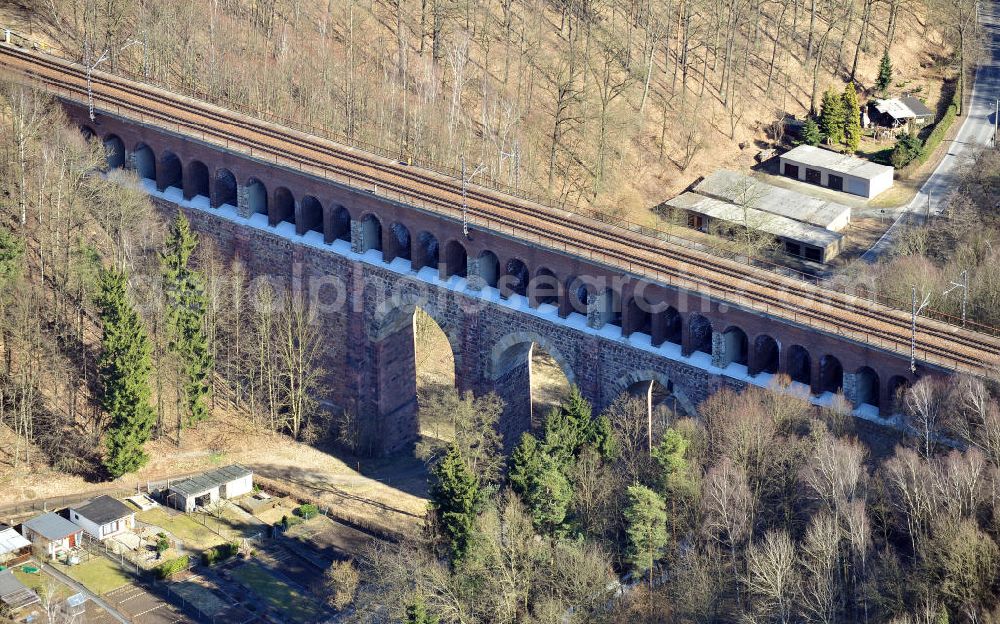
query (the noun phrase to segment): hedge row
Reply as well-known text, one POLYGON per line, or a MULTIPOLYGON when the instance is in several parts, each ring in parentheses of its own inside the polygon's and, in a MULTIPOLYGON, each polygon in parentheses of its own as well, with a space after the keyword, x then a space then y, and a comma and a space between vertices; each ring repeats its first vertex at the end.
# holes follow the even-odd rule
POLYGON ((185 555, 165 562, 155 568, 155 572, 160 579, 165 579, 174 574, 188 568, 189 562, 189 555, 185 555))
POLYGON ((920 151, 907 166, 908 171, 925 164, 944 139, 948 131, 958 115, 958 111, 962 98, 961 87, 957 85, 950 102, 943 116, 936 124, 924 142, 920 151))
POLYGON ((239 549, 238 543, 225 543, 205 550, 202 554, 202 560, 205 565, 211 565, 217 562, 223 561, 236 555, 239 549))

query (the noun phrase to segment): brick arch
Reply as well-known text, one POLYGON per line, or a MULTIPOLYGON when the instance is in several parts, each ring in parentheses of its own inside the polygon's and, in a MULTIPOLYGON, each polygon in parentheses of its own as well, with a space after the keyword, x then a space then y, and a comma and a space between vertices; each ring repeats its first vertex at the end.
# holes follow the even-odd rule
POLYGON ((543 266, 536 269, 533 277, 529 284, 528 294, 530 304, 533 308, 543 304, 559 306, 560 299, 563 289, 563 284, 555 272, 547 267, 543 266))
POLYGON ((781 341, 767 333, 759 333, 750 341, 749 370, 751 376, 761 372, 775 374, 780 370, 781 341))
POLYGON ((183 189, 185 198, 190 199, 196 196, 201 196, 207 198, 211 197, 209 170, 207 166, 200 160, 196 159, 192 159, 183 165, 183 189))
POLYGON ((413 240, 410 232, 406 225, 401 222, 396 221, 389 226, 387 235, 388 243, 386 251, 386 259, 394 259, 399 258, 412 261, 413 257, 413 240))
POLYGON ((279 223, 284 222, 295 224, 296 210, 296 202, 295 197, 291 190, 284 186, 278 186, 274 190, 268 213, 269 224, 276 227, 279 223))
POLYGON ((168 150, 164 150, 160 155, 159 161, 156 167, 157 181, 157 189, 164 190, 169 187, 183 188, 183 179, 184 169, 180 159, 173 151, 168 150))
POLYGON ((112 133, 104 136, 102 143, 106 157, 106 162, 108 169, 123 168, 126 166, 127 159, 124 141, 117 135, 112 133))
POLYGON ((139 142, 135 146, 129 159, 131 167, 137 174, 140 178, 145 179, 156 180, 156 174, 157 166, 155 153, 151 147, 143 142, 139 142))
POLYGON ((230 170, 226 168, 219 168, 214 171, 212 186, 211 205, 217 207, 224 205, 229 205, 235 207, 238 205, 238 185, 236 175, 230 170))
POLYGON ((518 331, 506 335, 496 342, 491 351, 489 363, 489 375, 495 381, 507 371, 502 370, 504 364, 503 359, 511 349, 523 345, 536 343, 558 363, 571 385, 576 385, 575 372, 569 360, 545 337, 535 332, 525 331, 518 331))
POLYGON ((653 369, 644 369, 627 373, 618 379, 612 386, 612 397, 617 397, 626 392, 637 383, 655 381, 665 388, 672 388, 672 393, 677 399, 678 403, 685 413, 690 416, 697 416, 697 411, 693 402, 687 397, 685 392, 664 373, 653 369))
POLYGON ((376 250, 385 253, 385 248, 383 240, 386 228, 383 225, 383 220, 375 211, 368 211, 361 214, 357 220, 358 226, 360 229, 360 249, 356 250, 362 253, 372 250, 376 250))
POLYGON ((453 238, 446 241, 443 247, 442 262, 442 277, 445 278, 452 276, 467 277, 468 259, 468 252, 463 243, 459 240, 453 238))
POLYGON ((419 437, 416 358, 413 315, 418 307, 431 317, 447 338, 453 356, 455 386, 463 390, 467 384, 462 377, 463 369, 458 329, 448 322, 442 310, 420 293, 411 291, 396 294, 377 305, 371 320, 366 326, 372 345, 372 354, 377 365, 373 368, 371 375, 376 397, 378 444, 384 452, 392 453, 408 449, 419 437))
POLYGON ((461 360, 461 341, 457 331, 433 302, 420 294, 412 291, 395 293, 390 298, 383 301, 376 307, 374 316, 368 327, 369 338, 374 342, 378 342, 391 335, 400 328, 400 323, 404 323, 411 317, 417 307, 432 317, 448 338, 451 345, 457 369, 461 360))
POLYGON ((507 298, 514 294, 523 296, 527 296, 529 286, 531 279, 531 271, 527 263, 517 256, 512 256, 507 258, 499 264, 499 269, 500 276, 498 282, 498 286, 502 297, 507 298))
POLYGON ((436 235, 429 231, 425 230, 419 232, 414 239, 415 244, 413 248, 413 268, 418 270, 425 267, 429 267, 438 270, 441 256, 441 251, 439 241, 436 235))

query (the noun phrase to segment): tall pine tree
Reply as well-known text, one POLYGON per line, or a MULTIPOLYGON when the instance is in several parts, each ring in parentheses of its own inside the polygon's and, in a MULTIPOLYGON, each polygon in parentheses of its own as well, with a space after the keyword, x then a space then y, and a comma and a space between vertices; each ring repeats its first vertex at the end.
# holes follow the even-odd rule
POLYGON ((840 95, 831 88, 825 92, 822 100, 820 118, 820 127, 827 139, 828 144, 838 144, 843 142, 844 136, 845 113, 842 99, 840 95))
POLYGON ((667 518, 664 501, 656 492, 642 485, 636 484, 628 487, 627 493, 629 502, 624 514, 626 525, 625 529, 627 542, 626 559, 635 574, 650 573, 650 584, 652 569, 667 541, 666 522, 667 518))
POLYGON ((453 565, 459 563, 467 553, 473 536, 475 520, 482 506, 482 497, 479 481, 455 446, 451 445, 447 453, 432 471, 433 480, 430 489, 430 507, 437 512, 440 527, 448 542, 450 559, 453 565))
POLYGON ((846 85, 842 96, 844 113, 844 141, 850 153, 856 152, 860 145, 862 131, 860 117, 860 108, 856 89, 854 83, 852 82, 846 85))
POLYGON ((549 534, 559 534, 563 529, 573 495, 572 486, 563 471, 563 467, 533 435, 525 433, 511 456, 511 467, 509 473, 509 479, 512 488, 521 498, 530 513, 533 524, 539 532, 549 534))
POLYGON ((893 68, 888 49, 884 53, 880 62, 879 71, 876 83, 876 88, 881 95, 885 96, 891 84, 893 77, 893 68))
POLYGON ((143 446, 150 437, 156 421, 155 413, 150 404, 149 374, 151 369, 151 345, 141 319, 129 299, 126 272, 111 268, 101 274, 97 301, 103 330, 102 347, 98 362, 101 391, 101 405, 110 420, 106 435, 106 455, 104 464, 112 478, 138 470, 149 460, 143 446))
POLYGON ((212 367, 212 358, 203 324, 206 304, 201 274, 190 266, 191 256, 197 245, 197 238, 182 212, 178 210, 177 216, 171 226, 161 261, 164 281, 170 348, 180 357, 183 412, 182 424, 190 426, 208 417, 206 399, 210 389, 209 378, 212 367))

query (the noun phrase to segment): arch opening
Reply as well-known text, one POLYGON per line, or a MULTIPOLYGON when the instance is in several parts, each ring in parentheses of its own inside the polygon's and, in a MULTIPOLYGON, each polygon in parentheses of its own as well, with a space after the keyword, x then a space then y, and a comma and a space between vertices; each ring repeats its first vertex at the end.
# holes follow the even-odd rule
POLYGON ((534 307, 544 304, 559 306, 560 286, 560 280, 552 271, 547 268, 542 267, 537 270, 534 278, 529 284, 529 296, 530 304, 534 307))
POLYGON ((136 148, 132 155, 132 167, 137 174, 141 179, 156 180, 156 163, 154 153, 150 147, 141 142, 136 148))
POLYGON ((448 337, 439 324, 422 308, 418 306, 413 313, 414 366, 416 381, 415 393, 418 401, 418 434, 421 439, 443 443, 453 442, 455 438, 455 423, 447 407, 449 395, 454 396, 456 391, 455 357, 448 337))
POLYGON ((261 214, 266 216, 269 214, 268 209, 268 202, 267 189, 263 183, 255 178, 251 178, 246 187, 247 208, 250 214, 261 214))
POLYGON ((540 427, 551 410, 556 407, 569 396, 572 380, 552 350, 548 349, 537 340, 526 339, 506 348, 494 364, 494 390, 505 400, 504 422, 501 426, 507 444, 516 443, 522 432, 540 427))
POLYGON ((172 152, 168 151, 164 151, 161 156, 160 162, 158 167, 160 176, 158 183, 158 187, 161 191, 171 187, 180 189, 183 188, 183 168, 179 158, 172 152))
POLYGON ((776 374, 779 369, 779 347, 776 340, 768 335, 758 335, 754 342, 754 359, 753 374, 760 373, 776 374))
POLYGON ((451 240, 445 245, 444 259, 445 257, 444 265, 445 277, 456 276, 466 278, 468 265, 467 254, 465 247, 458 240, 451 240))
POLYGON ((269 221, 270 225, 275 226, 282 222, 287 222, 295 224, 295 200, 293 195, 290 190, 285 187, 277 187, 274 192, 274 196, 271 210, 269 214, 269 221))
POLYGON ((412 261, 411 246, 411 239, 409 231, 403 224, 396 222, 390 226, 391 235, 390 240, 392 244, 392 258, 401 258, 412 261))
POLYGON ((652 321, 651 304, 642 296, 633 295, 629 300, 627 308, 627 323, 630 333, 636 332, 652 336, 652 321))
POLYGON ((313 196, 304 196, 301 202, 301 216, 298 223, 300 234, 310 231, 323 233, 323 210, 322 205, 318 199, 313 196))
POLYGON ((712 342, 713 328, 711 322, 705 317, 699 314, 693 314, 689 321, 689 328, 690 348, 691 352, 701 352, 710 355, 712 354, 712 342))
POLYGON ((437 238, 429 232, 423 231, 417 235, 417 255, 414 268, 419 269, 425 267, 431 267, 438 270, 439 260, 439 244, 437 238))
POLYGON ((812 366, 811 357, 808 351, 803 347, 799 345, 792 345, 789 349, 787 358, 786 371, 792 381, 812 386, 812 366))
POLYGON ((499 276, 499 262, 495 254, 487 250, 481 253, 477 259, 477 277, 480 278, 482 286, 497 287, 499 276))
POLYGON ((665 384, 655 378, 633 382, 626 390, 627 395, 640 401, 644 406, 648 420, 648 425, 654 438, 658 437, 676 417, 680 408, 677 402, 672 381, 666 380, 665 384))
POLYGON ((732 325, 723 332, 723 339, 724 355, 722 363, 723 367, 733 364, 747 365, 748 361, 748 338, 745 332, 740 328, 732 325))
POLYGON ((820 393, 827 392, 836 393, 841 391, 843 386, 843 369, 841 364, 837 358, 831 355, 827 354, 820 359, 819 382, 819 388, 820 393))
POLYGON ((107 169, 125 168, 126 163, 126 155, 124 143, 117 135, 109 134, 103 141, 107 169))
POLYGON ((190 199, 199 196, 203 197, 207 199, 210 197, 210 189, 208 169, 205 164, 197 160, 193 160, 186 166, 185 173, 184 194, 186 198, 190 199))
POLYGON ((525 263, 519 259, 515 258, 509 258, 505 264, 499 287, 500 291, 502 297, 507 298, 514 294, 526 297, 530 279, 530 273, 525 263))
POLYGON ((452 418, 456 381, 456 358, 446 330, 434 317, 432 309, 423 307, 419 301, 411 303, 394 299, 391 307, 378 323, 378 333, 374 344, 375 356, 380 363, 377 374, 378 410, 381 420, 377 444, 387 453, 412 451, 415 443, 422 439, 432 446, 453 441, 455 430, 452 418))
POLYGON ((84 139, 88 143, 96 138, 96 133, 93 128, 89 126, 84 124, 79 126, 79 130, 84 139))
POLYGON ((351 241, 351 217, 347 209, 341 205, 336 205, 331 216, 331 230, 329 242, 336 240, 351 241))
POLYGON ((363 253, 372 250, 382 251, 382 227, 380 221, 376 216, 369 214, 362 221, 360 230, 361 244, 361 252, 363 253))
POLYGON ((870 367, 865 366, 858 369, 855 374, 855 401, 857 405, 867 404, 875 407, 879 407, 879 379, 877 373, 870 367))
POLYGON ((680 345, 683 341, 683 320, 676 308, 669 306, 661 313, 663 316, 663 341, 680 345))
POLYGON ((237 183, 235 175, 229 170, 224 168, 216 169, 215 176, 215 182, 212 197, 211 206, 216 207, 226 205, 236 208, 238 205, 238 198, 237 183))

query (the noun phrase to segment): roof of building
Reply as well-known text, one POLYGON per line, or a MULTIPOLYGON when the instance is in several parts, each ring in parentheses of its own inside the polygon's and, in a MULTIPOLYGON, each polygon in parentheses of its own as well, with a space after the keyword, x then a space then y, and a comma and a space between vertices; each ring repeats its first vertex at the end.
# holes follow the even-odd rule
POLYGON ((666 202, 667 206, 692 212, 740 225, 746 224, 751 228, 779 237, 809 244, 824 249, 842 239, 841 234, 778 215, 747 207, 744 213, 744 207, 728 202, 691 192, 686 192, 666 202))
POLYGON ((12 528, 7 527, 0 530, 0 554, 5 554, 19 551, 30 546, 32 543, 12 528))
POLYGON ((918 117, 933 116, 934 112, 921 101, 915 97, 911 96, 904 96, 899 100, 906 106, 918 117))
POLYGON ((55 540, 62 539, 68 536, 81 531, 80 527, 52 511, 23 522, 23 526, 30 529, 34 532, 50 540, 55 540))
POLYGON ((925 104, 918 99, 912 96, 904 96, 899 98, 892 98, 879 100, 875 100, 873 105, 878 112, 884 114, 888 114, 896 119, 909 119, 917 117, 927 117, 935 115, 925 104))
POLYGON ((4 602, 12 609, 17 610, 36 603, 40 602, 38 595, 32 590, 19 581, 13 574, 11 570, 0 571, 0 601, 4 602))
POLYGON ((110 496, 104 495, 96 497, 81 507, 72 507, 71 509, 84 518, 99 525, 106 524, 130 515, 134 514, 134 510, 120 501, 110 496))
POLYGON ((170 490, 188 497, 200 495, 237 479, 252 475, 252 471, 240 464, 233 464, 170 484, 170 490))
POLYGON ((748 175, 720 168, 698 183, 694 189, 697 193, 739 205, 745 204, 750 207, 812 225, 836 231, 850 220, 851 207, 769 184, 748 175))
POLYGON ((872 179, 887 172, 892 176, 893 167, 875 163, 856 157, 809 145, 800 145, 781 155, 782 159, 788 160, 808 166, 823 168, 837 173, 865 179, 872 179))

